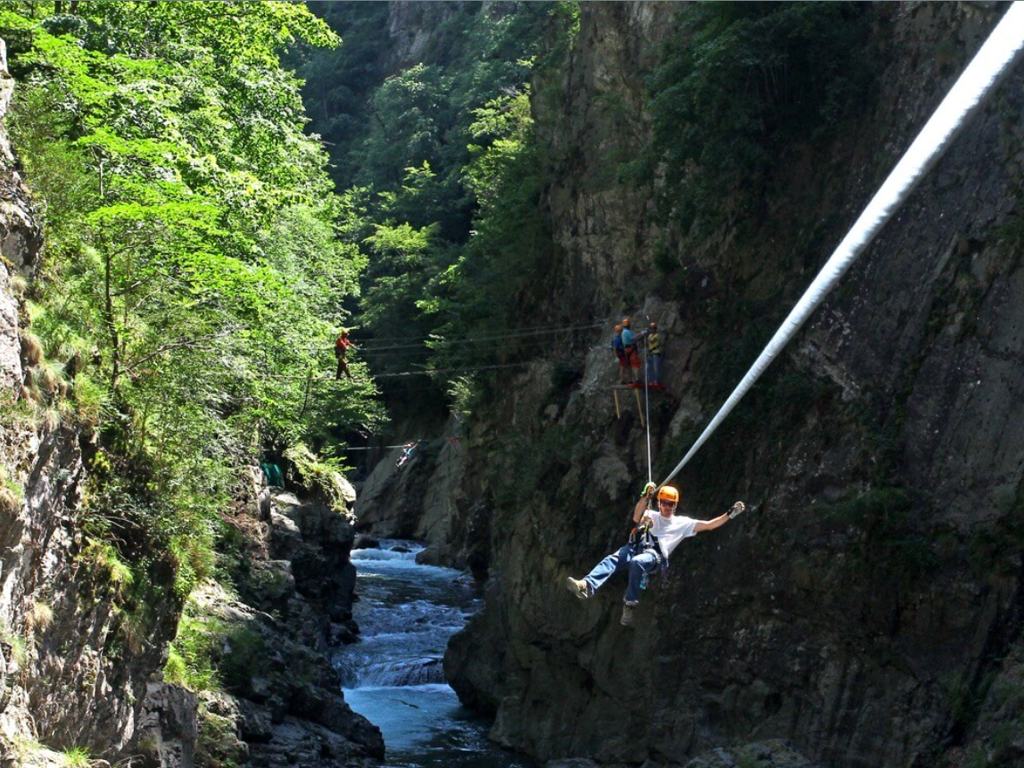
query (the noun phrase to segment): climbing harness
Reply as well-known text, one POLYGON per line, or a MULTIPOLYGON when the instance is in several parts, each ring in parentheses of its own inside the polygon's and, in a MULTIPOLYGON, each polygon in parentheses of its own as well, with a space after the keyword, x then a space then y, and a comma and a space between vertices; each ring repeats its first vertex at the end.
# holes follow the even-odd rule
MULTIPOLYGON (((640 523, 634 523, 631 528, 627 544, 633 557, 652 551, 656 557, 662 579, 667 578, 669 565, 668 559, 661 548, 659 540, 650 530, 650 523, 642 519, 640 523)), ((647 494, 647 504, 646 513, 659 514, 654 508, 655 493, 651 489, 655 484, 650 479, 644 489, 647 494)), ((641 577, 640 589, 646 589, 648 584, 648 574, 645 569, 641 577)))
MULTIPOLYGON (((650 552, 655 554, 662 579, 667 578, 669 561, 661 548, 659 540, 650 530, 650 523, 645 522, 634 527, 630 534, 628 544, 633 557, 650 552)), ((646 570, 642 573, 640 588, 646 590, 648 582, 648 574, 646 570)))
POLYGON ((667 484, 686 465, 803 325, 886 223, 906 200, 916 185, 946 151, 971 113, 975 112, 1011 68, 1024 48, 1024 2, 1014 2, 934 113, 809 287, 735 389, 683 458, 660 485, 667 484))

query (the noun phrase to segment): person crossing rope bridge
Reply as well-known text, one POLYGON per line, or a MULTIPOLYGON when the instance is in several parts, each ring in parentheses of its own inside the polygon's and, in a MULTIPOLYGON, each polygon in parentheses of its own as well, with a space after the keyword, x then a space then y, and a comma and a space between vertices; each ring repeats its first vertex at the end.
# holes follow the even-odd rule
POLYGON ((340 380, 343 372, 351 380, 353 377, 347 365, 346 359, 346 355, 349 348, 358 348, 348 339, 348 330, 343 328, 335 341, 334 352, 337 362, 337 367, 335 380, 340 380))
POLYGON ((628 580, 620 624, 632 627, 635 623, 635 610, 639 603, 640 591, 646 583, 646 577, 659 570, 667 570, 670 555, 683 540, 705 531, 715 530, 741 514, 746 508, 743 502, 737 501, 728 512, 710 520, 703 521, 684 516, 673 516, 681 497, 679 491, 671 486, 658 487, 649 481, 634 509, 632 519, 636 526, 629 543, 602 559, 583 579, 567 578, 563 585, 579 600, 588 600, 615 572, 628 569, 628 580), (658 513, 648 507, 656 494, 658 513))

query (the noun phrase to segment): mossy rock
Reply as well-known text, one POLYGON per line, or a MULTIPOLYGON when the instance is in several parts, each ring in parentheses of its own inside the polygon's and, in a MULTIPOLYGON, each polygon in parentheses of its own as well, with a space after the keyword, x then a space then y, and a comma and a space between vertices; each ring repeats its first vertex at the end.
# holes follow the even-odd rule
POLYGON ((312 494, 318 497, 339 513, 348 516, 356 498, 356 494, 354 488, 337 468, 319 458, 304 444, 299 443, 285 451, 285 456, 294 466, 299 476, 300 483, 312 494))

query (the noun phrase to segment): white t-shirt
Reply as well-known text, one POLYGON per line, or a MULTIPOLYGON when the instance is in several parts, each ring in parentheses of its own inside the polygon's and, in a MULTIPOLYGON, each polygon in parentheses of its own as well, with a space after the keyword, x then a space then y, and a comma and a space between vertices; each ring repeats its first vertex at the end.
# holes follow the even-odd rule
POLYGON ((662 551, 666 558, 670 557, 672 552, 682 540, 696 535, 695 526, 700 521, 684 516, 665 517, 659 513, 649 515, 652 519, 651 531, 658 539, 662 551))

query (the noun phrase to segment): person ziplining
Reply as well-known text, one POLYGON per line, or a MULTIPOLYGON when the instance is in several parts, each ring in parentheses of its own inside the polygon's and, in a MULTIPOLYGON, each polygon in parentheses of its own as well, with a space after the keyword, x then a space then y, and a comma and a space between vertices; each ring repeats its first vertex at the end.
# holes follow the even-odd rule
POLYGON ((646 587, 647 577, 659 570, 667 572, 670 555, 683 540, 705 531, 715 530, 741 514, 746 508, 744 502, 736 501, 728 512, 707 521, 674 515, 680 499, 679 491, 671 486, 658 487, 649 481, 634 509, 632 517, 635 527, 629 543, 602 559, 583 579, 567 578, 564 583, 566 588, 580 600, 588 600, 616 571, 629 570, 620 623, 625 626, 635 626, 635 610, 639 603, 640 591, 646 587), (649 508, 656 491, 658 512, 649 508))
POLYGON ((396 461, 396 468, 400 469, 410 460, 419 444, 418 440, 404 444, 402 447, 402 452, 396 461))

